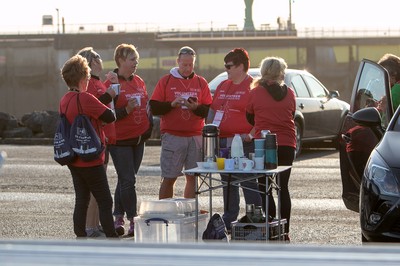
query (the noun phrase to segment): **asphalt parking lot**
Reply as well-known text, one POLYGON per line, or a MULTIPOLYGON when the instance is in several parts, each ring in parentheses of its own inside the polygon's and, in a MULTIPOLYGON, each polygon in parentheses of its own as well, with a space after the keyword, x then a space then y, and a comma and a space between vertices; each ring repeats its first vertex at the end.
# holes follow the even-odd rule
MULTIPOLYGON (((55 163, 52 157, 52 146, 44 145, 0 145, 0 150, 7 151, 8 157, 0 174, 0 225, 2 229, 1 238, 6 239, 75 239, 72 230, 72 215, 74 200, 74 193, 68 169, 55 163)), ((307 150, 295 161, 289 185, 292 197, 292 219, 290 236, 292 244, 340 245, 361 246, 359 227, 358 214, 347 210, 341 200, 341 185, 338 152, 332 149, 322 149, 320 150, 307 150)), ((154 200, 158 198, 158 191, 160 178, 159 159, 160 146, 147 146, 142 164, 137 180, 138 206, 142 200, 154 200)), ((222 212, 222 190, 215 190, 213 194, 213 211, 222 212)), ((111 190, 114 190, 117 177, 111 161, 108 169, 108 173, 111 190)), ((176 197, 181 197, 183 192, 184 178, 179 178, 176 187, 176 197)), ((202 208, 208 208, 208 195, 200 196, 200 203, 202 208)), ((244 205, 240 214, 244 214, 244 205)))

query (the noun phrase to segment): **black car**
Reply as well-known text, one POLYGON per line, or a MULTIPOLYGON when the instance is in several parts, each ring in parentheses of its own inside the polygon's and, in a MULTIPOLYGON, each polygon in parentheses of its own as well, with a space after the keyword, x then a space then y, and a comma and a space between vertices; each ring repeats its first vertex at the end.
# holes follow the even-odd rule
MULTIPOLYGON (((285 76, 285 81, 286 85, 294 89, 296 96, 296 108, 295 119, 297 143, 296 156, 300 154, 303 143, 310 145, 328 140, 331 141, 333 146, 338 147, 338 142, 340 130, 344 120, 349 110, 349 104, 343 101, 338 99, 339 95, 338 91, 328 91, 320 81, 310 73, 304 70, 286 69, 285 76)), ((223 72, 209 82, 209 85, 212 95, 217 87, 223 80, 227 79, 227 73, 223 72)), ((260 68, 250 68, 248 74, 255 78, 260 76, 260 68)))
POLYGON ((342 198, 347 208, 360 213, 360 223, 363 242, 400 242, 400 131, 399 108, 394 115, 393 110, 390 91, 390 85, 388 72, 384 68, 372 61, 364 59, 360 64, 356 79, 353 87, 350 111, 341 130, 343 139, 340 146, 340 162, 343 191, 342 198))

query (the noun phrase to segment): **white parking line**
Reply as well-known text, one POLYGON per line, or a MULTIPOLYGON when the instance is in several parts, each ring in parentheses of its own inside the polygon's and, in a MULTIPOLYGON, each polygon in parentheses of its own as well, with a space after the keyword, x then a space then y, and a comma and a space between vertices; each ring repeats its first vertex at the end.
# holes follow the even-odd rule
MULTIPOLYGON (((74 194, 65 194, 43 193, 32 193, 10 192, 2 192, 0 195, 0 200, 5 202, 8 201, 21 201, 19 202, 28 201, 30 202, 35 201, 47 201, 60 202, 73 202, 75 197, 74 194)), ((300 209, 315 210, 347 210, 343 203, 341 199, 292 199, 292 208, 300 210, 300 209)), ((201 209, 208 209, 209 195, 199 196, 199 204, 201 209)), ((213 208, 221 209, 223 206, 223 200, 221 196, 213 196, 213 203, 212 201, 213 208)), ((140 206, 140 202, 146 200, 157 200, 157 197, 152 195, 138 195, 138 207, 140 206)))

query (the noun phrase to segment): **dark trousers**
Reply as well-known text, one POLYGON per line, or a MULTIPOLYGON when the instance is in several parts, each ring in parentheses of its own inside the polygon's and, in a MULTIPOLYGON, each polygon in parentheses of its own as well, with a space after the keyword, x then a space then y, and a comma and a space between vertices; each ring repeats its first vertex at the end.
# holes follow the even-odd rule
POLYGON ((110 153, 118 176, 118 180, 114 196, 114 216, 122 216, 126 213, 127 218, 131 219, 137 216, 137 205, 136 182, 136 175, 139 170, 143 158, 145 143, 140 143, 139 145, 133 146, 120 146, 114 145, 110 146, 110 153))
MULTIPOLYGON (((289 229, 291 210, 291 200, 288 185, 291 172, 291 169, 290 169, 280 173, 281 199, 281 218, 287 219, 287 223, 285 227, 285 231, 289 233, 289 229)), ((295 148, 287 146, 278 146, 278 165, 287 166, 291 166, 293 163, 295 155, 295 148)), ((276 217, 276 206, 272 192, 273 191, 269 191, 269 203, 268 210, 269 216, 276 217)), ((265 192, 266 176, 258 179, 259 183, 259 190, 265 192)), ((264 195, 262 196, 263 206, 263 210, 266 211, 266 200, 264 195)))
POLYGON ((100 222, 107 237, 118 237, 115 231, 113 222, 112 209, 113 201, 111 195, 104 165, 98 165, 100 166, 88 167, 80 167, 68 166, 72 176, 75 193, 75 206, 73 215, 74 231, 77 237, 86 237, 85 224, 86 226, 86 218, 90 197, 90 193, 92 193, 98 204, 100 222))
MULTIPOLYGON (((231 223, 237 220, 240 210, 240 196, 239 187, 230 185, 228 190, 227 186, 223 187, 223 192, 224 210, 223 219, 228 230, 232 229, 231 228, 231 223)), ((253 180, 249 181, 241 182, 242 189, 246 205, 247 204, 253 204, 256 206, 261 206, 261 199, 260 193, 253 191, 254 190, 258 191, 258 183, 253 180), (245 188, 253 189, 253 190, 249 190, 245 188)), ((243 142, 243 148, 245 156, 248 157, 250 152, 254 151, 254 142, 243 142)), ((232 176, 232 181, 238 178, 246 178, 251 175, 245 174, 236 174, 232 176)), ((228 174, 220 174, 222 180, 226 182, 230 179, 228 174)), ((223 139, 220 144, 220 147, 226 147, 223 139)))

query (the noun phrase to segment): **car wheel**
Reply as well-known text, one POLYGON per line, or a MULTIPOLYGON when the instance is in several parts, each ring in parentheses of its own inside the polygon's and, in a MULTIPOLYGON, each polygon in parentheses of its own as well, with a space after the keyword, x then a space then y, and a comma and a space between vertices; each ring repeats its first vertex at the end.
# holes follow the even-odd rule
POLYGON ((295 121, 295 127, 296 141, 296 145, 295 158, 299 156, 301 151, 302 145, 302 140, 301 142, 302 134, 302 129, 300 123, 297 121, 295 121))

